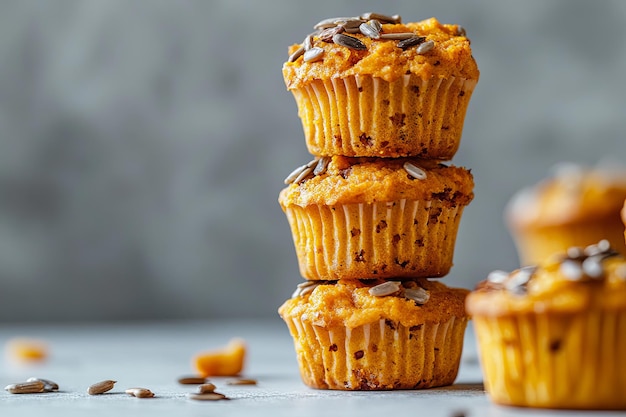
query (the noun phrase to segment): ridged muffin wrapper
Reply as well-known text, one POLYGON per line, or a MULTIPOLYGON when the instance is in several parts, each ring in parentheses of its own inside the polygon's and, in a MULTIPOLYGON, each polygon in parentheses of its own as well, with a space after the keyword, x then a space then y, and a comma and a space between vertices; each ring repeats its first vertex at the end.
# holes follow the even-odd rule
POLYGON ((467 323, 467 317, 457 318, 453 317, 440 323, 426 323, 416 326, 408 327, 382 319, 374 323, 362 325, 352 329, 340 326, 323 327, 315 325, 304 317, 284 317, 294 341, 300 373, 304 383, 312 388, 339 390, 368 390, 421 389, 452 384, 457 376, 463 345, 464 334, 467 323))
POLYGON ((456 77, 423 79, 413 74, 408 74, 393 82, 366 75, 358 75, 326 80, 314 80, 300 88, 292 90, 303 127, 308 151, 315 155, 332 155, 389 157, 414 156, 430 159, 451 160, 459 147, 467 107, 477 81, 456 77))
POLYGON ((418 201, 402 199, 394 202, 361 203, 329 206, 321 205, 310 205, 306 207, 291 205, 286 208, 286 213, 291 229, 301 274, 307 280, 416 277, 439 277, 447 274, 452 265, 456 237, 464 206, 458 205, 452 207, 440 200, 418 201))
POLYGON ((531 407, 572 409, 626 409, 626 355, 626 311, 601 311, 594 310, 573 314, 528 314, 517 316, 490 317, 476 316, 472 317, 475 328, 486 390, 493 401, 498 404, 531 407))

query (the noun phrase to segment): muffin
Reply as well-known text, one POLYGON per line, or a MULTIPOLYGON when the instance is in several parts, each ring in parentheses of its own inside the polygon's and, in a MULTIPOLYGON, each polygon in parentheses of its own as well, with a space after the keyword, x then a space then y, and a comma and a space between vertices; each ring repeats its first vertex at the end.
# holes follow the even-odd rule
POLYGON ((541 262, 555 252, 565 251, 569 246, 586 246, 606 238, 619 253, 626 254, 626 244, 624 240, 624 225, 620 217, 620 212, 626 198, 626 169, 610 166, 587 167, 570 163, 557 165, 554 169, 553 174, 537 184, 519 191, 510 200, 505 210, 505 220, 516 246, 521 265, 532 265, 541 262))
POLYGON ((626 385, 626 360, 623 354, 626 350, 626 260, 609 246, 608 240, 583 248, 573 247, 538 266, 528 266, 509 273, 494 270, 466 299, 466 308, 472 319, 478 343, 486 390, 493 401, 497 404, 531 407, 581 409, 626 409, 626 397, 623 390, 626 385))
POLYGON ((460 142, 467 106, 480 75, 464 29, 457 25, 443 24, 434 18, 419 22, 402 24, 399 16, 386 16, 368 13, 358 17, 326 19, 314 26, 315 32, 307 37, 303 43, 290 46, 290 58, 283 66, 283 75, 287 89, 293 93, 303 127, 309 153, 318 156, 339 155, 355 157, 367 156, 382 157, 396 157, 413 156, 427 159, 450 160, 457 151, 460 142))
POLYGON ((439 277, 446 275, 451 268, 457 231, 464 208, 473 198, 473 178, 470 170, 441 164, 434 161, 403 158, 352 158, 334 156, 319 158, 293 172, 285 181, 291 185, 281 191, 278 200, 290 225, 301 275, 308 280, 326 280, 372 278, 439 277))
POLYGON ((450 288, 439 282, 421 278, 401 281, 363 280, 309 281, 300 285, 296 293, 279 308, 279 314, 286 323, 293 338, 302 380, 308 386, 319 389, 362 390, 419 389, 452 384, 457 376, 467 318, 463 305, 468 290, 450 288))

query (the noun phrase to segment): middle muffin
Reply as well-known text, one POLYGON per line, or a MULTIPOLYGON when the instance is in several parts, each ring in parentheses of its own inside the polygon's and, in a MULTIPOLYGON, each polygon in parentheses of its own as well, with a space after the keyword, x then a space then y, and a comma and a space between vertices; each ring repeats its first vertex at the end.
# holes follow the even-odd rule
POLYGON ((280 192, 279 202, 288 219, 292 233, 301 275, 308 280, 420 277, 442 277, 451 269, 457 231, 464 208, 473 200, 473 179, 470 170, 440 163, 436 161, 411 158, 354 158, 334 156, 317 159, 293 172, 285 181, 289 186, 280 192), (429 250, 415 250, 423 247, 429 250))

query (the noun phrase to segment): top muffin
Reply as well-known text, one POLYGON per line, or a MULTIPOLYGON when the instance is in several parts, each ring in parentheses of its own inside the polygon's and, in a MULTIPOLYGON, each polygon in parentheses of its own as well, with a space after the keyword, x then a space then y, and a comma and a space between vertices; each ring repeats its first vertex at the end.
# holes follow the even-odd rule
POLYGON ((287 89, 293 93, 302 123, 309 152, 317 156, 339 155, 353 157, 418 157, 424 159, 450 160, 458 150, 467 106, 479 77, 479 72, 464 29, 457 25, 442 24, 435 18, 413 23, 401 23, 400 17, 367 13, 358 17, 334 18, 324 20, 315 25, 316 32, 307 36, 302 44, 291 45, 289 58, 283 66, 283 75, 287 89))

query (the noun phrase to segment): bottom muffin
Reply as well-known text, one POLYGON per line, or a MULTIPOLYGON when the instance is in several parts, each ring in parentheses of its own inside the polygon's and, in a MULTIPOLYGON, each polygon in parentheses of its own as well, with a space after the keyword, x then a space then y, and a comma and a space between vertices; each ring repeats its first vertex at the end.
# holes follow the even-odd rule
POLYGON ((493 402, 506 405, 547 408, 574 409, 626 409, 626 359, 623 354, 626 350, 626 260, 609 246, 608 240, 584 248, 574 247, 539 266, 525 267, 509 273, 494 271, 467 296, 466 305, 475 329, 486 390, 493 402))
POLYGON ((449 385, 456 379, 462 351, 464 334, 468 319, 463 305, 468 290, 448 287, 441 283, 424 279, 399 281, 365 280, 309 281, 299 285, 294 295, 279 308, 279 314, 286 323, 293 338, 302 381, 308 386, 319 389, 356 390, 418 389, 449 385))

